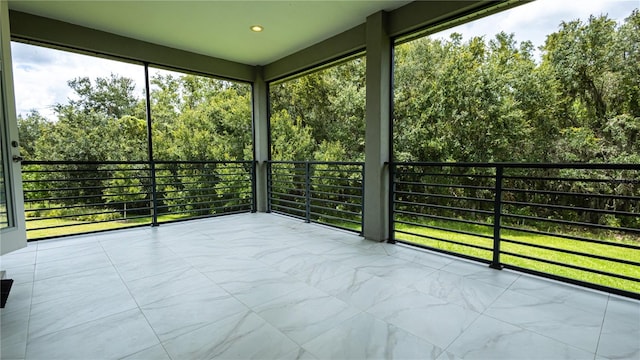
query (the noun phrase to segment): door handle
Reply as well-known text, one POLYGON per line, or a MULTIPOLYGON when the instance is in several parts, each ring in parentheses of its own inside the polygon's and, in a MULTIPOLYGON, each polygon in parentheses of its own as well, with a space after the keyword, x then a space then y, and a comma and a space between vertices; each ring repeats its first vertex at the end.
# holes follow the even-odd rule
POLYGON ((15 162, 18 163, 23 161, 25 159, 22 156, 18 155, 13 155, 12 159, 14 163, 15 162))

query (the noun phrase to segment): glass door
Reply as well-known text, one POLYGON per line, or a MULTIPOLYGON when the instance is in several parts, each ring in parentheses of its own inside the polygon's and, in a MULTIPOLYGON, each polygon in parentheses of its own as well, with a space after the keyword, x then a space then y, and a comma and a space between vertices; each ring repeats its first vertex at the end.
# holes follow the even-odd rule
POLYGON ((19 151, 18 132, 13 88, 8 7, 8 2, 0 0, 0 112, 0 246, 0 255, 7 253, 20 248, 26 246, 26 234, 24 214, 24 207, 21 177, 21 159, 19 151))

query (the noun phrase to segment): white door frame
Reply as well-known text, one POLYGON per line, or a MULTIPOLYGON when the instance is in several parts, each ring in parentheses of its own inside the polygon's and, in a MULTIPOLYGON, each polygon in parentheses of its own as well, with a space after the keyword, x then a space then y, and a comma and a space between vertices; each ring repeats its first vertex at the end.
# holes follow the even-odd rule
POLYGON ((2 94, 0 104, 0 118, 2 129, 2 160, 5 172, 4 179, 7 190, 7 214, 9 218, 9 226, 0 229, 0 255, 19 249, 26 246, 26 231, 23 194, 20 161, 13 161, 14 157, 20 159, 17 121, 13 83, 11 53, 11 42, 9 22, 8 1, 0 1, 0 89, 2 94))

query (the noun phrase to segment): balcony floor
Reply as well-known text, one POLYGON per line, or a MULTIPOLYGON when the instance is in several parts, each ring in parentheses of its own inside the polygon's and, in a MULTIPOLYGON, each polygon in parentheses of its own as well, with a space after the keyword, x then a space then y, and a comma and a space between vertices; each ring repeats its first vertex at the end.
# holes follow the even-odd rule
POLYGON ((208 358, 267 359, 366 359, 381 358, 452 359, 640 359, 640 302, 549 281, 405 247, 371 242, 349 233, 271 214, 242 214, 202 220, 43 241, 2 257, 0 265, 15 282, 5 309, 1 310, 2 359, 200 359, 208 358))

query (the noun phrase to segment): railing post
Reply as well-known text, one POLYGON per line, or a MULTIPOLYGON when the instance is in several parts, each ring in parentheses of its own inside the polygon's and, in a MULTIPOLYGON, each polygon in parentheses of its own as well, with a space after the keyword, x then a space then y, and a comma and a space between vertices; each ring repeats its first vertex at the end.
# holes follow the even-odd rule
POLYGON ((253 213, 257 212, 256 199, 256 173, 257 161, 253 160, 255 161, 251 161, 251 175, 250 173, 251 179, 251 194, 252 198, 251 203, 251 212, 253 213))
POLYGON ((387 243, 394 244, 396 243, 395 238, 395 230, 394 213, 395 205, 394 207, 395 191, 395 170, 393 162, 387 162, 389 178, 389 195, 388 204, 389 208, 388 212, 389 232, 387 243))
POLYGON ((156 170, 155 161, 150 161, 150 166, 152 186, 152 194, 151 192, 152 200, 152 226, 158 226, 158 218, 157 213, 158 215, 157 193, 156 170))
POLYGON ((364 194, 365 190, 365 185, 364 181, 365 175, 365 166, 364 161, 361 165, 361 228, 360 233, 359 235, 363 236, 364 234, 364 224, 365 214, 364 216, 365 208, 365 198, 364 194))
POLYGON ((149 74, 149 64, 144 62, 145 85, 145 94, 146 106, 145 108, 147 124, 147 134, 148 160, 150 167, 152 186, 151 196, 152 198, 152 226, 158 226, 157 215, 157 200, 156 177, 155 161, 153 153, 153 140, 152 121, 150 91, 151 84, 149 74))
POLYGON ((496 165, 495 187, 494 210, 494 229, 493 258, 490 267, 496 269, 502 269, 503 267, 500 262, 500 238, 501 222, 502 200, 502 191, 503 169, 502 165, 496 165))
POLYGON ((306 160, 305 165, 305 195, 306 201, 305 216, 305 221, 308 223, 312 220, 310 219, 311 215, 311 204, 310 206, 311 198, 310 194, 311 188, 311 183, 310 185, 311 180, 310 171, 310 162, 306 160))
POLYGON ((267 174, 266 172, 267 182, 266 186, 267 194, 267 205, 266 212, 269 213, 272 211, 272 183, 273 185, 272 178, 272 165, 271 161, 266 161, 266 168, 267 174))

